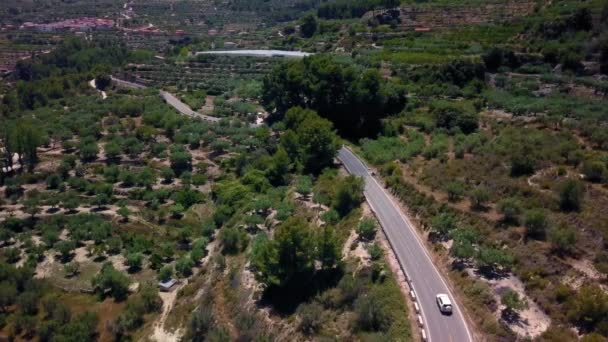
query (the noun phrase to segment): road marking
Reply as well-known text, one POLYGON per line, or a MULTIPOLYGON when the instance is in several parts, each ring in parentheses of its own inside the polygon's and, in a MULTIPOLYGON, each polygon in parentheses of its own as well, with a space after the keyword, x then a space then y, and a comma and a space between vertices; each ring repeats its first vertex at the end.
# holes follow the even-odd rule
MULTIPOLYGON (((363 161, 358 158, 358 156, 347 147, 344 145, 342 149, 346 155, 350 154, 354 160, 359 162, 364 168, 364 179, 371 178, 378 187, 383 196, 390 202, 394 209, 398 212, 399 216, 403 219, 411 233, 415 236, 416 241, 439 278, 449 294, 455 302, 457 302, 456 298, 452 295, 450 288, 445 281, 436 267, 420 237, 414 226, 409 219, 402 212, 399 206, 395 204, 395 202, 393 198, 375 178, 371 175, 363 161)), ((474 341, 468 327, 468 325, 463 314, 457 306, 456 311, 463 323, 469 341, 474 341)), ((421 304, 421 312, 426 322, 428 322, 423 309, 421 304)), ((368 200, 370 206, 374 212, 378 212, 373 207, 372 201, 368 200)), ((405 273, 405 268, 399 260, 399 264, 405 273)), ((346 162, 342 161, 348 171, 349 168, 346 162)), ((389 238, 389 244, 392 244, 389 238)), ((452 338, 450 334, 450 342, 452 338)), ((337 157, 340 158, 340 153, 337 157)), ((394 247, 393 250, 397 251, 394 247)), ((353 173, 355 172, 349 171, 349 172, 353 173)), ((377 215, 380 220, 378 213, 377 215)))

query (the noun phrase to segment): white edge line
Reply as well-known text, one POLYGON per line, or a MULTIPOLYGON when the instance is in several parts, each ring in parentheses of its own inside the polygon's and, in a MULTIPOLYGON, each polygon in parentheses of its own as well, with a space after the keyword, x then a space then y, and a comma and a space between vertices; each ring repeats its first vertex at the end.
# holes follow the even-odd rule
MULTIPOLYGON (((457 302, 456 297, 451 292, 450 288, 439 272, 428 253, 426 246, 422 242, 418 233, 411 222, 402 212, 400 207, 395 204, 393 197, 389 195, 382 185, 368 172, 367 177, 371 178, 381 190, 382 193, 386 196, 402 218, 407 223, 408 227, 415 237, 417 242, 424 252, 425 255, 448 292, 454 301, 457 302)), ((459 308, 456 308, 464 324, 469 341, 474 341, 468 327, 468 325, 463 314, 459 308)), ((363 166, 367 168, 366 164, 358 158, 358 156, 347 147, 344 146, 347 151, 352 154, 355 159, 359 160, 363 166)), ((421 304, 421 310, 426 322, 426 318, 421 304)), ((429 329, 429 340, 431 340, 431 334, 429 329)), ((367 200, 371 207, 372 206, 371 201, 367 200)), ((405 273, 405 269, 402 265, 402 268, 405 273)), ((346 166, 346 163, 342 163, 346 166)))
MULTIPOLYGON (((384 229, 384 234, 385 234, 390 245, 401 269, 405 276, 407 282, 408 278, 408 274, 405 267, 401 261, 398 255, 397 250, 394 246, 392 242, 386 229, 384 229)), ((367 201, 375 215, 380 222, 383 229, 385 225, 382 225, 382 219, 371 200, 369 200, 367 194, 369 194, 368 190, 364 190, 364 194, 366 197, 367 201)), ((429 327, 428 320, 423 308, 423 305, 419 305, 420 312, 424 320, 424 327, 429 327)), ((409 278, 410 280, 408 284, 411 290, 416 293, 413 279, 409 278)), ((427 328, 428 332, 427 341, 431 341, 431 329, 427 328)), ((416 294, 416 300, 412 299, 413 303, 420 300, 416 294)), ((347 170, 350 168, 346 164, 343 160, 343 163, 347 170)), ((365 181, 367 177, 373 178, 369 173, 364 179, 365 181)), ((355 159, 359 160, 354 153, 350 152, 355 158, 355 159)), ((382 191, 383 189, 381 186, 380 188, 382 191)), ((365 166, 362 162, 360 163, 365 166)), ((391 202, 393 205, 395 204, 391 202)))
MULTIPOLYGON (((415 237, 417 242, 424 252, 425 255, 430 263, 452 299, 456 302, 458 302, 456 297, 452 294, 450 288, 441 274, 435 265, 433 261, 430 256, 426 247, 421 240, 421 238, 411 222, 402 212, 399 206, 396 205, 392 196, 390 196, 373 176, 369 175, 370 178, 379 186, 383 193, 389 200, 398 212, 400 216, 404 219, 408 226, 408 227, 415 237)), ((458 314, 460 315, 468 337, 470 341, 474 341, 468 327, 468 325, 463 313, 461 311, 459 307, 457 307, 458 314)), ((431 333, 429 328, 429 341, 433 339, 430 338, 431 333)), ((421 305, 421 310, 424 316, 424 311, 421 305)), ((457 304, 461 305, 460 303, 457 304)))
MULTIPOLYGON (((387 237, 388 242, 391 246, 402 271, 405 276, 406 270, 405 268, 397 254, 397 251, 393 244, 388 236, 386 229, 385 229, 384 233, 387 237)), ((424 326, 429 328, 428 320, 423 309, 424 305, 419 305, 420 312, 424 320, 424 326)), ((376 214, 379 221, 383 221, 382 220, 375 209, 374 206, 370 200, 366 200, 372 209, 376 214)), ((412 280, 409 284, 412 292, 416 293, 414 285, 412 280)), ((416 294, 416 299, 410 299, 414 302, 420 302, 419 298, 416 294)), ((432 341, 430 329, 428 335, 428 341, 432 341)), ((381 223, 382 226, 382 222, 381 223)))

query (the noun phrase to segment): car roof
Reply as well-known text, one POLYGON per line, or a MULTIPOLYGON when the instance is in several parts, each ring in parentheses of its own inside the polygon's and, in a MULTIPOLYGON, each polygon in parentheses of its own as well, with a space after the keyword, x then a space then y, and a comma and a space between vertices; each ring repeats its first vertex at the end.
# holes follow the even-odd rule
POLYGON ((441 299, 442 301, 446 303, 450 303, 450 302, 449 298, 447 294, 437 294, 437 297, 441 299))

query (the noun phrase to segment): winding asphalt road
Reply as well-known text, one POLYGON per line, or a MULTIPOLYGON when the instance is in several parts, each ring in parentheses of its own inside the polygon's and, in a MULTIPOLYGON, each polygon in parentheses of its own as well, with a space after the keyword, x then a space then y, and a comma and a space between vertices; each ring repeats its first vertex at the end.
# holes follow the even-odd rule
POLYGON ((434 265, 420 237, 409 220, 401 211, 393 199, 371 174, 367 167, 352 151, 343 147, 338 154, 338 158, 351 174, 363 177, 365 181, 365 196, 370 206, 378 218, 396 256, 414 291, 421 310, 421 315, 424 322, 424 329, 428 340, 434 342, 472 342, 473 339, 466 322, 445 281, 438 270, 434 265), (448 316, 441 314, 436 303, 435 296, 439 293, 447 293, 454 304, 453 314, 448 316))
MULTIPOLYGON (((214 117, 202 114, 193 110, 187 105, 181 101, 176 97, 170 93, 160 89, 159 94, 165 101, 179 112, 184 115, 196 118, 199 118, 205 121, 216 123, 220 121, 221 119, 217 117, 214 117)), ((112 76, 111 75, 111 79, 116 85, 128 88, 139 89, 147 89, 147 86, 119 79, 112 76)))

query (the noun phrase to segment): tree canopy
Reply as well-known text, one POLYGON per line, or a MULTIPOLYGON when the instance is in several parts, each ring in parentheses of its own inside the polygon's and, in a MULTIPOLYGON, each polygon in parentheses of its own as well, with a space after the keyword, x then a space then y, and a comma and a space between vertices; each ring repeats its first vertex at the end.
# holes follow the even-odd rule
POLYGON ((280 64, 264 79, 262 100, 264 105, 271 111, 276 110, 275 115, 280 119, 288 109, 297 106, 314 110, 321 116, 332 121, 341 134, 354 137, 375 136, 381 129, 381 119, 389 115, 399 112, 404 107, 406 100, 404 87, 392 81, 383 80, 377 70, 359 68, 351 64, 338 62, 329 56, 315 55, 299 61, 293 61, 280 64))

